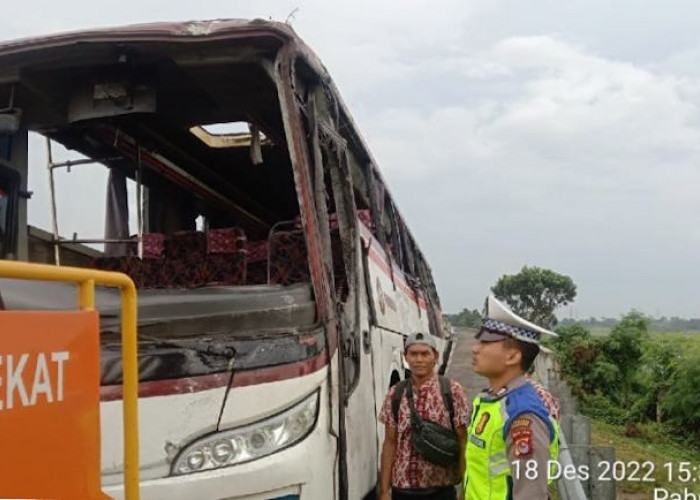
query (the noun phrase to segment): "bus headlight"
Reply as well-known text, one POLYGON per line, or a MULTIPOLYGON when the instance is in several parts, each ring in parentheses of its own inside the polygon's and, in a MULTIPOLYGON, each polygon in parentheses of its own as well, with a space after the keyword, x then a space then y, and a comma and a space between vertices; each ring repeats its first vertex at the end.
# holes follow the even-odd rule
POLYGON ((317 419, 319 394, 318 390, 304 400, 279 414, 256 423, 245 426, 211 434, 196 441, 184 448, 173 463, 170 475, 181 475, 221 468, 255 460, 282 450, 304 439, 312 430, 317 419))

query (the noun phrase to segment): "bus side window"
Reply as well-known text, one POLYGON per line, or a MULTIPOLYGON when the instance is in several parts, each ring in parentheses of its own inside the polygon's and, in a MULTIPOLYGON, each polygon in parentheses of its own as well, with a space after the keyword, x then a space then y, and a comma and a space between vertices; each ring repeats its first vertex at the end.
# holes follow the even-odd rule
POLYGON ((16 224, 15 220, 19 185, 19 173, 11 167, 0 163, 0 258, 6 258, 13 254, 16 238, 16 224))

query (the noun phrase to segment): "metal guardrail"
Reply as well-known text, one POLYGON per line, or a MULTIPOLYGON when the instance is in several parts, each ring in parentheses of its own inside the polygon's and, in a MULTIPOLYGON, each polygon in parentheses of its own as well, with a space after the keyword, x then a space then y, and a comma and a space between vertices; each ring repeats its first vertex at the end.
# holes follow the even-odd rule
MULTIPOLYGON (((587 500, 587 498, 580 480, 576 479, 567 479, 562 476, 557 482, 558 489, 562 500, 587 500)), ((567 470, 575 467, 564 433, 560 431, 560 438, 558 462, 563 470, 567 470)))
MULTIPOLYGON (((551 376, 558 374, 559 371, 552 351, 544 347, 542 347, 535 361, 535 374, 543 384, 549 387, 551 376)), ((563 476, 557 480, 557 486, 562 500, 588 500, 581 482, 578 478, 568 479, 563 476)), ((570 469, 575 466, 574 462, 572 458, 565 434, 564 429, 560 429, 560 441, 558 462, 562 470, 570 469)))

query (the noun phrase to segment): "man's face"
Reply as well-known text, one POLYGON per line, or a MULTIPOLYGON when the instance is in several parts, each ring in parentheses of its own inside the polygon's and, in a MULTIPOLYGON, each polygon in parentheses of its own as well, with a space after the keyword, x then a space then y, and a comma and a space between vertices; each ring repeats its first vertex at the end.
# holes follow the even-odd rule
POLYGON ((481 341, 477 339, 473 345, 473 353, 472 362, 474 371, 479 374, 486 377, 495 378, 501 376, 508 370, 510 366, 518 365, 520 361, 520 352, 506 341, 481 341))
POLYGON ((425 376, 433 373, 438 357, 436 351, 429 346, 424 344, 413 344, 407 348, 405 354, 406 360, 412 373, 418 376, 425 376))

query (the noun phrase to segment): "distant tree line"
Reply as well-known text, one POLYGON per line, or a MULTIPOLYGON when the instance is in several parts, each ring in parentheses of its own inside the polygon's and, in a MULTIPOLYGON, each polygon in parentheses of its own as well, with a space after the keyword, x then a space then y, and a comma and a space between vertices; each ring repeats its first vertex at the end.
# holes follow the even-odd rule
POLYGON ((459 314, 445 314, 446 318, 452 326, 478 328, 482 322, 482 317, 480 312, 475 309, 471 310, 467 309, 463 309, 459 314))
MULTIPOLYGON (((693 333, 700 332, 700 318, 660 317, 661 318, 645 317, 650 330, 654 332, 670 332, 693 333)), ((562 319, 559 324, 562 326, 569 326, 574 324, 578 324, 588 329, 595 331, 611 331, 622 321, 618 318, 598 318, 592 317, 587 319, 562 319)))

